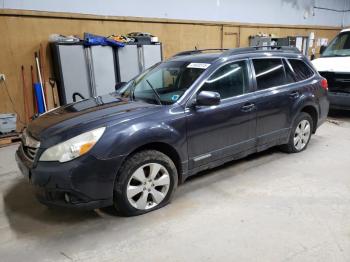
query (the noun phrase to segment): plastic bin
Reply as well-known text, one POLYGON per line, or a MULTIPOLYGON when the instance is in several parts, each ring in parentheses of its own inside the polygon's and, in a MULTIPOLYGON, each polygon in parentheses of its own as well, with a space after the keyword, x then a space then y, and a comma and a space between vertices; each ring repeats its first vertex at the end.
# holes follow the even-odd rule
POLYGON ((16 114, 0 114, 0 134, 4 134, 17 131, 16 130, 16 123, 17 119, 16 114))

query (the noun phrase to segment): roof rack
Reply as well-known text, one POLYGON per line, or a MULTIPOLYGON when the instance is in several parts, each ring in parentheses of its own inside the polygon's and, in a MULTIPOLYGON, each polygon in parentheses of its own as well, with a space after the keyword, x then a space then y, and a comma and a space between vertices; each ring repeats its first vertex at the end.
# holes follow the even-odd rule
POLYGON ((208 51, 224 51, 221 56, 221 57, 225 57, 229 55, 239 54, 243 53, 261 51, 265 51, 267 50, 272 51, 276 51, 294 53, 300 53, 299 49, 295 48, 297 47, 283 46, 270 45, 266 46, 256 46, 240 48, 225 49, 221 48, 211 49, 198 49, 180 52, 174 55, 173 57, 183 56, 188 55, 199 54, 208 51))
POLYGON ((272 51, 276 51, 294 53, 300 53, 299 49, 298 49, 295 47, 285 46, 281 46, 269 45, 267 46, 255 46, 243 48, 236 48, 230 49, 224 52, 223 52, 222 56, 226 56, 236 54, 251 52, 261 51, 265 51, 267 50, 272 51))
POLYGON ((196 50, 198 49, 193 50, 185 51, 175 54, 173 57, 188 55, 196 54, 201 53, 208 51, 227 51, 230 49, 226 49, 218 48, 216 49, 204 49, 196 50))

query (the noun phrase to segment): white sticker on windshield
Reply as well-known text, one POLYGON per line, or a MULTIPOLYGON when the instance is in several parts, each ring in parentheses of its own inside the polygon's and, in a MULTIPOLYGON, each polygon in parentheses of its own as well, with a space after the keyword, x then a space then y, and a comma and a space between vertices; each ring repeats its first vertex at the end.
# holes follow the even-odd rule
POLYGON ((204 69, 208 68, 211 64, 205 63, 191 63, 186 67, 189 68, 195 68, 204 69))

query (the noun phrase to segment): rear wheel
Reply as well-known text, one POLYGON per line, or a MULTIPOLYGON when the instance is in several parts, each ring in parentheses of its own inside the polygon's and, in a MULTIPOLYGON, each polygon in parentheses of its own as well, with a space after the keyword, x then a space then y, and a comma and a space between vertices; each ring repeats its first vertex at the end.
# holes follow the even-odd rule
POLYGON ((151 150, 146 150, 135 154, 126 160, 119 173, 114 192, 114 205, 118 213, 125 216, 129 216, 140 215, 154 210, 164 206, 169 203, 177 185, 177 171, 175 165, 169 157, 159 151, 151 150))
POLYGON ((289 153, 295 153, 300 152, 306 149, 311 137, 312 132, 313 128, 313 121, 310 115, 304 112, 302 112, 296 119, 293 127, 290 136, 288 144, 281 146, 283 150, 289 153))

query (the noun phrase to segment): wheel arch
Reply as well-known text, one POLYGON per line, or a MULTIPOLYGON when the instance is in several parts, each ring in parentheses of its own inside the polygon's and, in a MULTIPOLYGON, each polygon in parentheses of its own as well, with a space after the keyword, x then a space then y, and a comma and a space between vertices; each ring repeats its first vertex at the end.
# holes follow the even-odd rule
POLYGON ((305 105, 301 108, 300 112, 304 112, 310 115, 313 121, 313 128, 312 133, 315 133, 317 128, 318 120, 318 111, 315 106, 308 104, 310 105, 305 105))
POLYGON ((292 113, 293 113, 292 119, 291 126, 294 124, 295 120, 301 112, 302 112, 306 113, 310 115, 313 121, 313 128, 312 133, 315 133, 317 128, 319 117, 319 109, 317 103, 313 97, 302 96, 302 100, 301 98, 293 107, 292 113))
POLYGON ((174 163, 177 170, 179 183, 181 183, 182 182, 184 177, 183 172, 184 166, 183 168, 180 155, 178 152, 174 147, 167 143, 163 142, 150 142, 139 146, 131 151, 128 155, 125 156, 121 164, 121 167, 125 162, 125 161, 133 155, 141 151, 148 150, 155 150, 160 152, 164 154, 170 158, 174 163))

